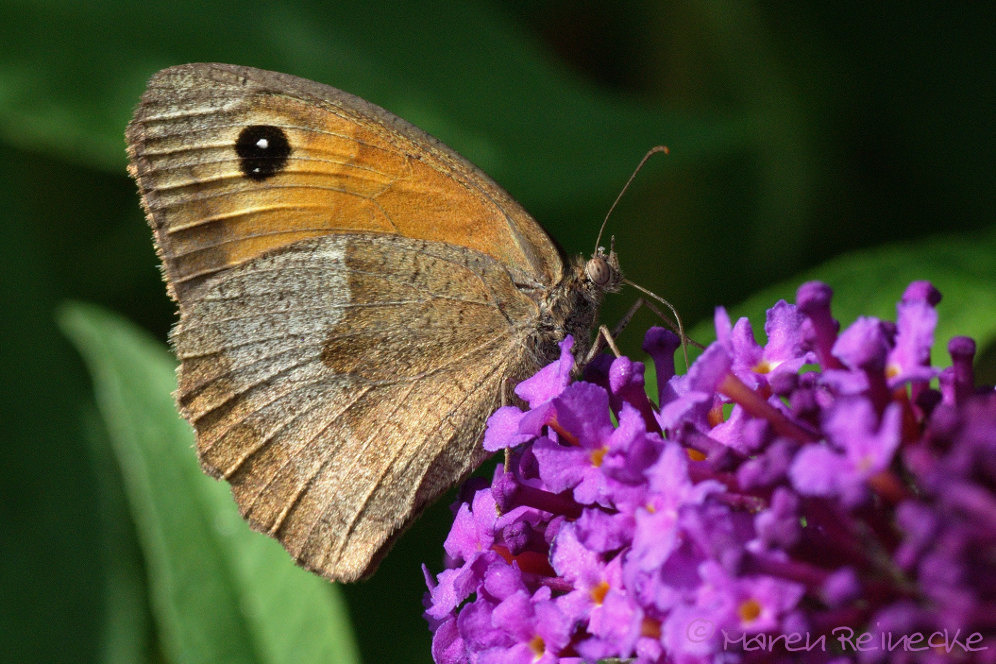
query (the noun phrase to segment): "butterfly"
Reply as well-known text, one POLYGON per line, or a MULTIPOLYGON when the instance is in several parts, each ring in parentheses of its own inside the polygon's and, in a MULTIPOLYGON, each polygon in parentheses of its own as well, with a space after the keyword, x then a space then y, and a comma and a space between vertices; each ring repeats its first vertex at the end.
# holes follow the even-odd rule
POLYGON ((299 564, 334 581, 351 581, 371 575, 396 538, 429 503, 476 468, 487 456, 480 443, 487 416, 510 398, 510 386, 559 356, 559 341, 574 335, 576 359, 585 358, 603 293, 617 290, 622 278, 614 250, 569 260, 542 227, 484 173, 430 135, 369 102, 336 89, 289 75, 227 64, 187 64, 154 74, 126 131, 130 164, 154 237, 168 291, 180 311, 170 339, 179 360, 177 406, 195 430, 200 463, 207 474, 228 480, 241 513, 254 529, 277 538, 299 564))

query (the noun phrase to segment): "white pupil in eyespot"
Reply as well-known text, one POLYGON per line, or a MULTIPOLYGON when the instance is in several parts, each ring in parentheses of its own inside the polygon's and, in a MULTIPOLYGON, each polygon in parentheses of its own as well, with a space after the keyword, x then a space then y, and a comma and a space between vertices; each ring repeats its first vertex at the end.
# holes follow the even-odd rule
POLYGON ((259 149, 264 150, 268 148, 268 140, 265 138, 261 138, 257 141, 256 145, 259 149))

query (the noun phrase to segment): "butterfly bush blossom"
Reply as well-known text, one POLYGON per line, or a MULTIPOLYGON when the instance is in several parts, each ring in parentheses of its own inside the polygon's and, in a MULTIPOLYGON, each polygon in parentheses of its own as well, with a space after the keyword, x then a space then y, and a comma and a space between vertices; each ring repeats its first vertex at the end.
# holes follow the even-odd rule
POLYGON ((464 488, 445 547, 446 568, 435 577, 426 569, 426 617, 433 632, 432 655, 438 664, 591 662, 605 659, 641 662, 996 662, 996 392, 973 387, 974 341, 963 336, 949 341, 952 366, 938 371, 930 362, 939 292, 926 281, 910 284, 898 305, 896 323, 863 316, 842 332, 830 312, 831 289, 815 281, 799 288, 795 305, 780 301, 766 313, 766 346, 759 345, 746 318, 732 324, 723 308, 715 313, 716 338, 684 375, 675 375, 676 335, 659 327, 648 331, 643 347, 655 363, 660 407, 650 402, 644 388, 644 365, 627 358, 600 358, 587 368, 583 382, 572 382, 571 338, 563 341, 561 358, 516 387, 528 410, 504 406, 489 419, 485 448, 509 453, 490 481, 472 479, 464 488))

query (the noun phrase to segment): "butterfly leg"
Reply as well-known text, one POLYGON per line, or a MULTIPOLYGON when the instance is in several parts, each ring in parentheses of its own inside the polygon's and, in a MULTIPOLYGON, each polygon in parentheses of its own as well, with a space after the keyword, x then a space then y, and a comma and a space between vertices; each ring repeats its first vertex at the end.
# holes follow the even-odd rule
MULTIPOLYGON (((503 387, 501 391, 501 408, 511 404, 510 391, 513 389, 512 384, 512 379, 508 376, 503 382, 503 387)), ((507 446, 504 450, 503 469, 503 473, 509 473, 511 470, 511 451, 507 446)))
POLYGON ((584 365, 587 365, 607 344, 617 358, 623 355, 614 341, 622 332, 632 319, 641 306, 647 304, 643 298, 638 298, 611 331, 604 324, 599 326, 597 335, 595 340, 584 359, 584 365))

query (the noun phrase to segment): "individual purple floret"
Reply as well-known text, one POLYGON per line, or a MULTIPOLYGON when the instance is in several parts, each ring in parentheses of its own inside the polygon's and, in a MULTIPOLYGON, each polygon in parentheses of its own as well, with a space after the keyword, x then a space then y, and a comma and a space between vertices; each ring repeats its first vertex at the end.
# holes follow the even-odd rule
POLYGON ((617 661, 652 663, 996 662, 996 391, 974 385, 974 341, 958 336, 947 345, 952 365, 942 370, 930 364, 940 293, 928 282, 914 282, 901 297, 895 322, 862 316, 845 329, 831 316, 831 289, 816 282, 800 286, 795 305, 780 301, 767 312, 765 343, 758 343, 746 318, 732 323, 722 308, 715 315, 717 341, 702 352, 685 375, 674 373, 674 354, 681 344, 673 333, 656 327, 648 332, 643 347, 656 365, 658 404, 646 395, 643 363, 626 358, 598 357, 575 382, 571 338, 563 342, 559 359, 516 387, 524 405, 501 408, 489 419, 485 448, 508 453, 490 480, 470 479, 455 509, 453 527, 444 544, 445 568, 435 576, 426 569, 425 615, 433 633, 432 657, 440 664, 508 662, 535 663, 617 661))

